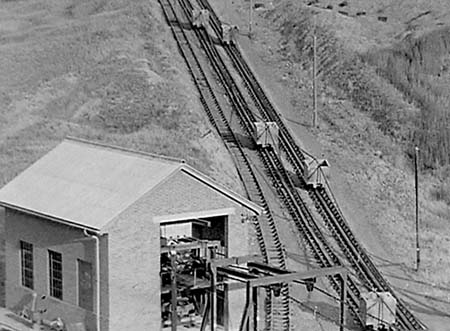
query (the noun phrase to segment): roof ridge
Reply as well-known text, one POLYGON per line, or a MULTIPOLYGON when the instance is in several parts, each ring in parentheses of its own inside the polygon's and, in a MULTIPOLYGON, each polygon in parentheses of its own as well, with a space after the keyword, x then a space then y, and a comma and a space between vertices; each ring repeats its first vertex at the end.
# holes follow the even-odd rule
POLYGON ((175 163, 179 163, 186 164, 186 162, 184 159, 163 155, 152 153, 135 150, 136 149, 126 148, 121 146, 108 144, 76 137, 70 136, 66 136, 64 140, 72 141, 88 145, 96 146, 114 150, 145 156, 163 160, 175 163))

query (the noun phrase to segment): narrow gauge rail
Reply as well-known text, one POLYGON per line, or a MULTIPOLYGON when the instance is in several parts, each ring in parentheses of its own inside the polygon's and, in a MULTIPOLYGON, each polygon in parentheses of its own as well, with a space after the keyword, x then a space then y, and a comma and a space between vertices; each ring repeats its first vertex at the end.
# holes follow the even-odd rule
MULTIPOLYGON (((251 200, 263 206, 265 212, 259 221, 254 222, 256 230, 257 240, 265 262, 286 269, 285 257, 272 214, 251 166, 238 141, 226 120, 224 113, 202 68, 188 37, 182 28, 181 22, 174 7, 169 0, 158 0, 161 6, 166 19, 170 26, 180 52, 184 59, 195 84, 199 92, 201 101, 209 119, 224 141, 234 160, 248 196, 251 200)), ((271 326, 278 323, 272 319, 277 319, 288 328, 289 314, 289 293, 288 286, 283 286, 280 299, 273 298, 271 291, 267 291, 267 297, 265 311, 267 329, 272 330, 271 326), (272 301, 279 306, 272 306, 272 301), (273 317, 278 313, 278 317, 273 317)))
MULTIPOLYGON (((411 314, 405 305, 395 294, 387 282, 372 262, 364 248, 359 244, 338 207, 324 187, 319 187, 308 191, 318 210, 337 242, 357 273, 361 281, 370 289, 375 289, 379 291, 388 291, 398 300, 397 319, 400 328, 407 330, 423 330, 427 328, 411 314)), ((305 158, 290 132, 277 112, 274 108, 236 45, 223 45, 237 71, 239 72, 250 95, 264 119, 276 122, 280 129, 280 143, 290 163, 293 167, 299 180, 305 184, 304 178, 305 158)), ((201 6, 209 10, 211 15, 211 24, 216 34, 221 35, 220 21, 207 0, 198 0, 201 6)))
MULTIPOLYGON (((235 104, 236 98, 235 90, 238 86, 233 82, 226 69, 226 67, 212 42, 209 35, 203 31, 194 28, 194 31, 214 69, 221 83, 225 88, 228 96, 232 104, 235 104)), ((268 292, 268 298, 266 306, 266 318, 269 317, 266 321, 267 328, 271 331, 272 325, 274 330, 289 330, 289 287, 285 284, 281 290, 281 298, 274 297, 271 292, 268 292)), ((282 252, 281 242, 276 231, 276 226, 272 217, 268 217, 267 223, 262 222, 261 225, 268 224, 272 230, 275 242, 275 249, 268 250, 268 255, 269 261, 275 265, 279 265, 279 259, 280 249, 282 252)), ((193 8, 189 2, 185 1, 178 1, 184 12, 184 17, 188 21, 193 8)), ((221 123, 229 129, 227 134, 228 138, 232 132, 222 111, 216 119, 216 123, 221 123)), ((285 268, 285 259, 280 267, 285 268)), ((235 143, 240 146, 236 140, 235 143)))
MULTIPOLYGON (((301 232, 305 233, 309 241, 315 256, 321 266, 326 266, 341 265, 340 261, 326 241, 313 219, 306 206, 301 200, 294 186, 285 183, 290 179, 281 162, 275 153, 269 149, 258 149, 259 155, 273 182, 281 199, 288 209, 295 220, 301 232), (280 177, 280 173, 284 173, 284 177, 280 177), (307 218, 307 222, 300 221, 307 218)), ((239 89, 233 79, 216 48, 211 42, 209 35, 203 31, 198 33, 201 39, 203 48, 214 65, 216 72, 220 78, 222 84, 225 88, 230 100, 233 104, 239 116, 241 123, 249 136, 253 138, 252 131, 252 124, 255 120, 252 113, 248 110, 248 106, 239 89)), ((359 309, 359 291, 354 281, 350 278, 349 283, 349 299, 350 307, 357 322, 361 324, 359 309)), ((329 277, 334 288, 338 291, 340 290, 339 276, 334 277, 329 277)), ((180 1, 186 8, 186 16, 193 9, 187 1, 180 1)))

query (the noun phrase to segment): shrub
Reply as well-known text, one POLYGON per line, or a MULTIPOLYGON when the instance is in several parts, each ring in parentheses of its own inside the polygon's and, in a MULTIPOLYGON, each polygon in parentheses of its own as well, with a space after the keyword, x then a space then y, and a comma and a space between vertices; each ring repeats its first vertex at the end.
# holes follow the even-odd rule
POLYGON ((422 167, 435 169, 450 164, 450 115, 449 111, 450 101, 450 96, 447 88, 448 82, 438 80, 441 74, 447 74, 444 55, 448 54, 450 41, 448 30, 440 30, 415 40, 410 39, 403 43, 392 48, 366 55, 365 59, 378 68, 378 72, 387 79, 406 96, 409 100, 413 102, 421 109, 421 113, 416 120, 415 127, 411 129, 411 144, 419 146, 421 150, 421 163, 422 167))
POLYGON ((430 193, 432 198, 438 201, 442 201, 449 205, 450 205, 450 182, 446 182, 442 181, 439 185, 433 188, 432 188, 430 193))

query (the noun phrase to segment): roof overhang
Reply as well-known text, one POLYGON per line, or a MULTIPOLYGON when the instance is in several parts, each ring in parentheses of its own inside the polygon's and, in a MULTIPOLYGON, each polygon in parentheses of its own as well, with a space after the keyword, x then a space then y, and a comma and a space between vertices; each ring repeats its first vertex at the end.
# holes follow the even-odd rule
POLYGON ((210 178, 198 171, 192 167, 186 164, 182 164, 180 168, 181 171, 193 177, 209 187, 214 190, 224 195, 228 198, 241 205, 254 212, 255 214, 260 215, 264 213, 264 209, 260 206, 253 202, 235 193, 223 186, 219 184, 210 178))
POLYGON ((203 219, 212 217, 225 216, 231 215, 235 214, 235 208, 225 208, 223 209, 217 209, 206 211, 192 212, 176 214, 163 215, 154 217, 153 220, 154 223, 170 223, 188 220, 203 219))
POLYGON ((83 230, 89 231, 99 235, 100 234, 100 229, 88 226, 69 220, 42 213, 32 210, 31 210, 18 206, 2 201, 0 201, 0 207, 2 207, 20 212, 26 214, 30 215, 51 221, 56 222, 60 224, 72 227, 83 230))

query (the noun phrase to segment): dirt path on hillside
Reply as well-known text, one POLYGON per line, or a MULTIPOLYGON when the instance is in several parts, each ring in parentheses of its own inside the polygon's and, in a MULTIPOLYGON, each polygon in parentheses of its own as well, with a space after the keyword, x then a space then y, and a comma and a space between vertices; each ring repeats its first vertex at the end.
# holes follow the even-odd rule
MULTIPOLYGON (((413 241, 410 242, 409 254, 400 258, 392 252, 396 245, 391 242, 386 242, 387 237, 380 222, 399 222, 404 215, 395 210, 411 204, 407 197, 387 186, 385 177, 392 178, 393 183, 403 178, 407 184, 411 184, 406 174, 393 168, 388 160, 381 158, 378 151, 358 140, 357 146, 351 146, 339 135, 334 134, 334 130, 329 130, 334 123, 321 116, 320 129, 311 129, 311 77, 295 75, 300 69, 296 63, 288 60, 282 55, 279 36, 266 26, 267 22, 255 12, 253 24, 254 37, 250 39, 245 35, 248 31, 248 2, 230 2, 211 1, 224 21, 240 26, 239 44, 245 56, 268 94, 297 138, 300 146, 317 157, 326 157, 331 164, 329 178, 333 192, 347 220, 358 239, 368 251, 376 264, 397 292, 410 306, 420 319, 429 326, 430 330, 444 330, 450 321, 450 290, 442 287, 436 298, 437 285, 419 280, 426 275, 414 276, 414 256, 413 241), (378 194, 386 194, 396 200, 398 195, 405 206, 386 206, 378 198, 378 194), (445 293, 449 294, 446 299, 445 293)), ((323 106, 322 111, 326 111, 327 107, 342 108, 342 120, 360 127, 372 125, 376 126, 366 115, 352 109, 351 105, 328 88, 322 86, 322 92, 319 96, 319 107, 323 106)), ((410 227, 402 225, 409 234, 413 232, 413 216, 410 227)), ((344 125, 340 130, 346 130, 344 125)))

